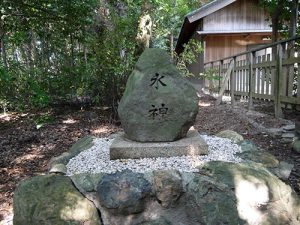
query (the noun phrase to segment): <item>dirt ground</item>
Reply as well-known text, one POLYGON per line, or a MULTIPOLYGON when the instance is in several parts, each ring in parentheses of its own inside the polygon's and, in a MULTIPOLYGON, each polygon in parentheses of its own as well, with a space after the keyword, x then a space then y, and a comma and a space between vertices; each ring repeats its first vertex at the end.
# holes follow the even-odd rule
MULTIPOLYGON (((98 108, 92 108, 84 110, 74 109, 65 109, 61 108, 58 110, 46 110, 42 112, 34 112, 19 114, 0 115, 0 221, 7 215, 12 212, 12 199, 14 190, 17 184, 22 180, 26 178, 47 172, 47 164, 52 157, 57 156, 68 150, 72 144, 82 137, 89 135, 100 137, 105 137, 122 129, 118 126, 114 125, 107 119, 109 112, 98 108)), ((273 154, 280 160, 286 161, 295 165, 288 182, 300 196, 300 155, 292 151, 290 144, 285 144, 263 132, 248 121, 244 119, 245 115, 244 103, 238 103, 238 107, 233 108, 228 104, 222 104, 214 107, 215 99, 210 96, 202 94, 200 99, 199 108, 199 113, 196 120, 195 127, 201 133, 214 134, 222 130, 229 129, 236 131, 244 136, 245 139, 251 140, 259 146, 273 154)), ((261 113, 250 115, 254 121, 268 128, 275 127, 281 127, 290 121, 274 119, 273 114, 272 105, 268 101, 261 104, 255 104, 255 109, 261 113)), ((291 121, 299 120, 299 113, 289 110, 285 110, 285 116, 291 121)))

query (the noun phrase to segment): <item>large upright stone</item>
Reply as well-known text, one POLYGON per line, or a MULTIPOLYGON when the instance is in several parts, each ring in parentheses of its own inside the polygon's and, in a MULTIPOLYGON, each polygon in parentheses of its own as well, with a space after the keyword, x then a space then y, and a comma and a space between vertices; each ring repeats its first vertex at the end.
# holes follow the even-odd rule
POLYGON ((135 141, 142 142, 164 142, 177 140, 186 136, 187 132, 194 122, 198 111, 198 97, 194 88, 180 73, 173 64, 171 58, 164 50, 156 49, 147 49, 141 56, 138 61, 134 70, 128 79, 125 92, 120 102, 118 110, 122 125, 128 138, 135 141))

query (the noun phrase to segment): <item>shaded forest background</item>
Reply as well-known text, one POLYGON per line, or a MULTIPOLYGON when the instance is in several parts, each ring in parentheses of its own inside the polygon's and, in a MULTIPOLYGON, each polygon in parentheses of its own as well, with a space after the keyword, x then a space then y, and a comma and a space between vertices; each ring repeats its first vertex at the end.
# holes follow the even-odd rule
MULTIPOLYGON (((93 105, 110 107, 114 112, 124 90, 127 78, 131 72, 138 57, 146 47, 156 47, 166 49, 175 58, 173 51, 185 14, 210 1, 208 0, 144 0, 140 1, 132 0, 16 0, 3 0, 0 4, 0 38, 1 42, 0 73, 0 109, 5 111, 10 110, 22 111, 29 109, 37 109, 57 105, 76 104, 82 106, 93 105)), ((293 3, 299 1, 265 0, 261 4, 274 15, 271 19, 274 28, 288 31, 289 23, 289 14, 293 9, 293 3)), ((176 59, 185 70, 185 63, 190 63, 193 58, 188 55, 183 55, 183 59, 176 59)), ((194 49, 201 50, 195 43, 194 49)))
POLYGON ((0 107, 4 110, 10 109, 21 110, 46 107, 55 104, 73 103, 88 104, 115 107, 122 94, 128 76, 131 72, 138 57, 146 46, 157 47, 166 49, 172 53, 174 46, 173 37, 178 36, 183 16, 191 10, 196 8, 205 1, 193 0, 136 1, 98 0, 38 0, 4 0, 0 5, 0 26, 1 48, 0 83, 0 107))

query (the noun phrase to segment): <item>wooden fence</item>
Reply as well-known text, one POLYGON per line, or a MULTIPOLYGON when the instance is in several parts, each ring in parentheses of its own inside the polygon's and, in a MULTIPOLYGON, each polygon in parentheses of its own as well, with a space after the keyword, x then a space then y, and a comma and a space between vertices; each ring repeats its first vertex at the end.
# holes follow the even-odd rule
POLYGON ((254 98, 259 99, 265 99, 274 101, 275 117, 282 117, 282 103, 296 105, 300 105, 300 70, 299 66, 300 62, 300 47, 299 43, 300 37, 293 38, 266 45, 258 48, 219 60, 206 63, 204 66, 206 74, 212 74, 220 79, 214 80, 205 80, 205 87, 219 91, 222 96, 224 91, 228 91, 231 96, 232 105, 233 104, 236 96, 243 96, 249 98, 249 108, 252 108, 254 98))

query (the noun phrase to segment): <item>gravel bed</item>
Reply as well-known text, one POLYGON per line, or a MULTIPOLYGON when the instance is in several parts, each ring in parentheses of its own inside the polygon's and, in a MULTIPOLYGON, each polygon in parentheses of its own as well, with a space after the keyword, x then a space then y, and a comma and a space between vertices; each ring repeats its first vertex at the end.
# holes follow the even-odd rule
POLYGON ((202 136, 206 141, 209 147, 209 154, 201 156, 187 156, 163 158, 155 158, 133 159, 109 160, 109 147, 113 139, 101 138, 94 139, 94 146, 82 152, 78 155, 70 160, 67 166, 67 175, 71 175, 81 173, 113 173, 127 169, 137 172, 143 173, 148 171, 162 169, 173 169, 185 172, 198 172, 197 167, 201 165, 205 162, 218 160, 238 163, 242 160, 233 154, 241 151, 240 147, 232 142, 228 139, 211 136, 203 135, 202 136))

